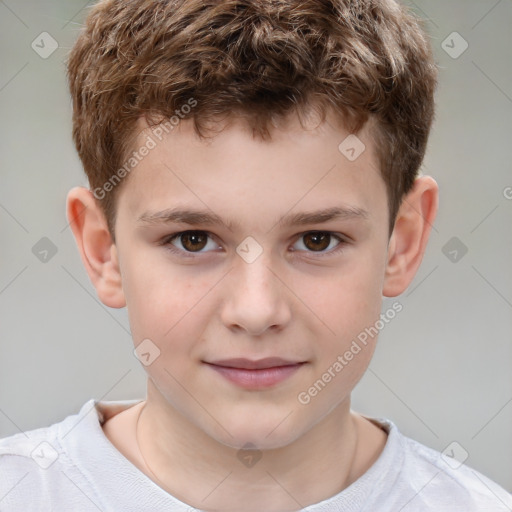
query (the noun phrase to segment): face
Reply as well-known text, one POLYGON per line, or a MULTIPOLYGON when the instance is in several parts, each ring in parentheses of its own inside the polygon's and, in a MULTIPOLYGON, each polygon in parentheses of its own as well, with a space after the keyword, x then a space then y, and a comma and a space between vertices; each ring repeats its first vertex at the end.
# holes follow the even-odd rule
POLYGON ((144 341, 147 374, 165 402, 195 427, 225 445, 240 449, 249 442, 263 449, 282 447, 299 438, 344 402, 368 366, 376 339, 359 344, 359 352, 353 345, 359 334, 379 320, 388 245, 388 215, 385 185, 379 173, 372 140, 367 130, 358 135, 366 149, 351 161, 337 147, 350 134, 328 117, 322 125, 303 128, 294 117, 272 130, 270 142, 254 138, 242 121, 235 121, 208 142, 195 137, 191 120, 185 120, 167 135, 147 129, 138 136, 140 147, 151 137, 156 144, 138 164, 119 192, 116 225, 116 245, 123 286, 135 346, 144 341), (254 370, 247 361, 226 361, 243 358, 262 367, 254 370))

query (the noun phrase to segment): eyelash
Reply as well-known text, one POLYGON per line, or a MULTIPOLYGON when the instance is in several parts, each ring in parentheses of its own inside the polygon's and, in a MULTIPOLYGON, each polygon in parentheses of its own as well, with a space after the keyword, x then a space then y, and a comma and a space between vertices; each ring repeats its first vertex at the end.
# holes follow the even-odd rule
MULTIPOLYGON (((187 233, 191 234, 196 233, 206 234, 211 240, 213 238, 211 232, 200 230, 187 230, 168 235, 162 239, 159 245, 165 246, 167 250, 180 256, 195 258, 200 255, 205 254, 212 251, 200 252, 194 252, 177 249, 171 242, 182 235, 187 233)), ((326 252, 304 251, 309 255, 314 255, 314 257, 323 257, 332 255, 341 252, 345 247, 349 243, 347 239, 337 234, 330 231, 310 230, 299 234, 297 240, 298 240, 308 234, 315 233, 327 234, 336 239, 339 243, 332 249, 326 252)), ((301 250, 293 250, 293 252, 305 252, 301 250)))

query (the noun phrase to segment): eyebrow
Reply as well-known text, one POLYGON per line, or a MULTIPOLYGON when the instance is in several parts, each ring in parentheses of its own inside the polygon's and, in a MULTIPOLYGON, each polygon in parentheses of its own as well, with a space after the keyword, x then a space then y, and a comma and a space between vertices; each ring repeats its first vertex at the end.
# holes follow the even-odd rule
MULTIPOLYGON (((230 230, 233 230, 241 225, 235 221, 226 221, 212 211, 191 209, 173 208, 155 212, 145 212, 139 216, 138 222, 145 224, 156 224, 179 223, 191 225, 220 225, 230 230)), ((325 209, 308 212, 302 212, 293 214, 289 214, 281 218, 276 224, 283 227, 322 223, 333 220, 343 220, 358 219, 367 220, 369 216, 368 212, 362 208, 351 206, 345 206, 343 207, 333 207, 325 209)))

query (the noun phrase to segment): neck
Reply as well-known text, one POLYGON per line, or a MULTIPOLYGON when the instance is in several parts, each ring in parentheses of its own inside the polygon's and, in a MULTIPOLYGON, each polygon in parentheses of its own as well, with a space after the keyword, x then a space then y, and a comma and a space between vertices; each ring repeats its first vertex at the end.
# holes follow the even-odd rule
POLYGON ((350 412, 350 399, 344 401, 304 435, 286 446, 261 452, 242 451, 218 442, 190 422, 170 405, 149 380, 148 385, 148 398, 137 419, 136 436, 142 462, 140 469, 165 490, 182 501, 200 509, 230 511, 266 510, 271 511, 294 511, 326 499, 340 492, 364 473, 377 457, 385 442, 385 434, 381 432, 380 449, 373 443, 373 449, 360 447, 358 439, 363 433, 365 442, 369 431, 376 435, 368 421, 350 412))

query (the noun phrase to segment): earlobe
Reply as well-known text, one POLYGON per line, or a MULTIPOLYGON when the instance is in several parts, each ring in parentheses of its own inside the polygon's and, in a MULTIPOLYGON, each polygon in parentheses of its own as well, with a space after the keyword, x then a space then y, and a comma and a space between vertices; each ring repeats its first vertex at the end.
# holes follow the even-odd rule
POLYGON ((106 305, 113 308, 120 308, 126 305, 123 291, 117 251, 116 247, 112 240, 104 214, 91 191, 84 187, 75 187, 67 195, 67 216, 83 262, 90 279, 96 289, 99 299, 106 305))
POLYGON ((403 293, 412 281, 421 262, 426 248, 432 226, 437 213, 438 203, 438 185, 431 176, 422 176, 417 178, 411 191, 404 197, 396 219, 395 226, 388 247, 388 257, 383 286, 383 295, 387 297, 394 297, 403 293))

